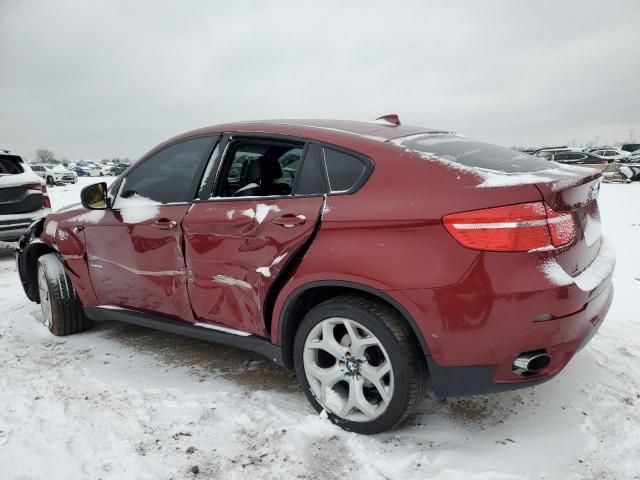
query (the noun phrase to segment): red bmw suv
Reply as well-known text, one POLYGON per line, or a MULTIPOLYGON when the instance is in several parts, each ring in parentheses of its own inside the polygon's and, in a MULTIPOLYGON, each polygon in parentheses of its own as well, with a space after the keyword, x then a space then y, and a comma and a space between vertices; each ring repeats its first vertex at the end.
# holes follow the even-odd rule
POLYGON ((117 320, 252 350, 295 370, 309 401, 343 429, 374 434, 397 425, 418 405, 429 384, 440 397, 503 391, 537 384, 556 375, 599 328, 612 300, 613 249, 601 234, 597 199, 601 174, 596 170, 561 165, 445 131, 405 126, 392 117, 390 122, 291 120, 228 124, 187 132, 157 146, 110 184, 100 183, 84 188, 80 204, 59 211, 32 225, 19 241, 16 258, 27 297, 42 305, 44 323, 55 336, 83 332, 92 321, 117 320))

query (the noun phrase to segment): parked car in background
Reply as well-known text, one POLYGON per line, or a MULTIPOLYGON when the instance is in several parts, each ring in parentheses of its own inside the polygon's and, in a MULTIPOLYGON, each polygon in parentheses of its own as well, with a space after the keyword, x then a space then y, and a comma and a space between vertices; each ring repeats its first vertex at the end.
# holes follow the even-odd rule
POLYGON ((604 158, 587 152, 567 151, 563 151, 554 154, 547 158, 552 161, 565 164, 586 165, 584 164, 593 165, 606 164, 609 162, 604 158))
POLYGON ((77 174, 74 172, 67 169, 61 165, 37 164, 31 166, 32 171, 45 180, 48 185, 52 186, 58 184, 75 184, 77 181, 77 174))
POLYGON ((606 149, 599 149, 591 151, 592 154, 597 155, 604 158, 611 163, 613 161, 618 162, 625 162, 629 154, 613 148, 608 148, 606 149))
POLYGON ((115 176, 117 176, 123 173, 129 166, 129 165, 124 163, 120 163, 111 167, 111 174, 115 176))
POLYGON ((5 150, 0 150, 0 241, 16 241, 29 226, 35 221, 46 216, 50 211, 51 206, 46 184, 42 178, 34 173, 29 166, 20 156, 12 154, 5 150))
POLYGON ((623 144, 620 148, 621 151, 624 151, 632 153, 639 151, 640 151, 640 143, 629 143, 627 144, 623 144))
POLYGON ((75 166, 77 167, 72 167, 71 170, 76 173, 78 177, 86 177, 91 176, 90 173, 89 169, 86 168, 81 166, 75 166))
POLYGON ((640 162, 640 148, 639 150, 633 151, 627 158, 627 162, 640 162))
POLYGON ((535 149, 530 150, 530 154, 538 157, 537 153, 543 151, 558 151, 569 150, 569 146, 545 146, 547 147, 543 147, 535 149))
POLYGON ((553 147, 549 148, 539 149, 534 152, 533 155, 540 158, 549 158, 557 153, 564 152, 570 152, 571 150, 567 147, 553 147))
POLYGON ((625 163, 619 166, 619 172, 630 181, 640 181, 640 163, 625 163))
POLYGON ((110 176, 112 175, 111 166, 110 164, 101 162, 94 165, 99 169, 100 175, 101 176, 110 176))
POLYGON ((84 162, 83 168, 89 173, 89 176, 95 177, 102 176, 102 169, 93 163, 91 162, 84 162))
POLYGON ((502 391, 537 384, 556 376, 599 329, 612 301, 613 250, 601 234, 597 199, 601 180, 600 171, 565 166, 444 131, 403 125, 323 120, 295 120, 220 125, 182 134, 154 148, 109 187, 103 182, 83 188, 82 205, 64 209, 33 225, 20 240, 17 251, 18 271, 27 296, 42 305, 44 323, 56 336, 83 332, 92 321, 123 321, 250 349, 294 370, 310 403, 344 429, 370 434, 394 427, 420 405, 429 383, 440 397, 502 391))

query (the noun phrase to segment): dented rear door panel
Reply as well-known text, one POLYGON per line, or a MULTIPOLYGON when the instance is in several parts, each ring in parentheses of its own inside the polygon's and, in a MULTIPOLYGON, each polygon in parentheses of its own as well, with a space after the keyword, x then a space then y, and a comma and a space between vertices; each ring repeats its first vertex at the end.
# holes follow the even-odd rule
POLYGON ((306 197, 272 198, 205 201, 194 204, 182 224, 185 241, 185 256, 190 276, 188 286, 193 311, 197 321, 263 336, 268 335, 263 319, 263 306, 268 290, 288 262, 313 234, 324 200, 322 196, 306 197))

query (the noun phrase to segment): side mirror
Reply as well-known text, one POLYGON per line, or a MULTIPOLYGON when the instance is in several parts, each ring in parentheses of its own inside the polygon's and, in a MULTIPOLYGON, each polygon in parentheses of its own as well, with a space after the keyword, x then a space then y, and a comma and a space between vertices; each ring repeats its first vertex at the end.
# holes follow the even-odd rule
POLYGON ((83 206, 88 209, 95 210, 104 210, 110 207, 110 202, 107 195, 107 185, 105 181, 97 184, 90 185, 83 188, 81 192, 81 201, 83 206))

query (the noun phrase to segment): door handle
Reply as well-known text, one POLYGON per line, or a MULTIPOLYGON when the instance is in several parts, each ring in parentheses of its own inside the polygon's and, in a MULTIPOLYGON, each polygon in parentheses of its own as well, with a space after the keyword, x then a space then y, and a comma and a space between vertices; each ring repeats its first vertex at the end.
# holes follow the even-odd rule
POLYGON ((286 228, 291 228, 291 227, 303 225, 306 221, 306 217, 303 215, 299 215, 287 214, 276 218, 272 220, 272 223, 282 226, 286 228))
POLYGON ((160 229, 165 230, 173 229, 177 227, 177 222, 173 220, 165 219, 158 219, 151 225, 153 226, 160 229))

